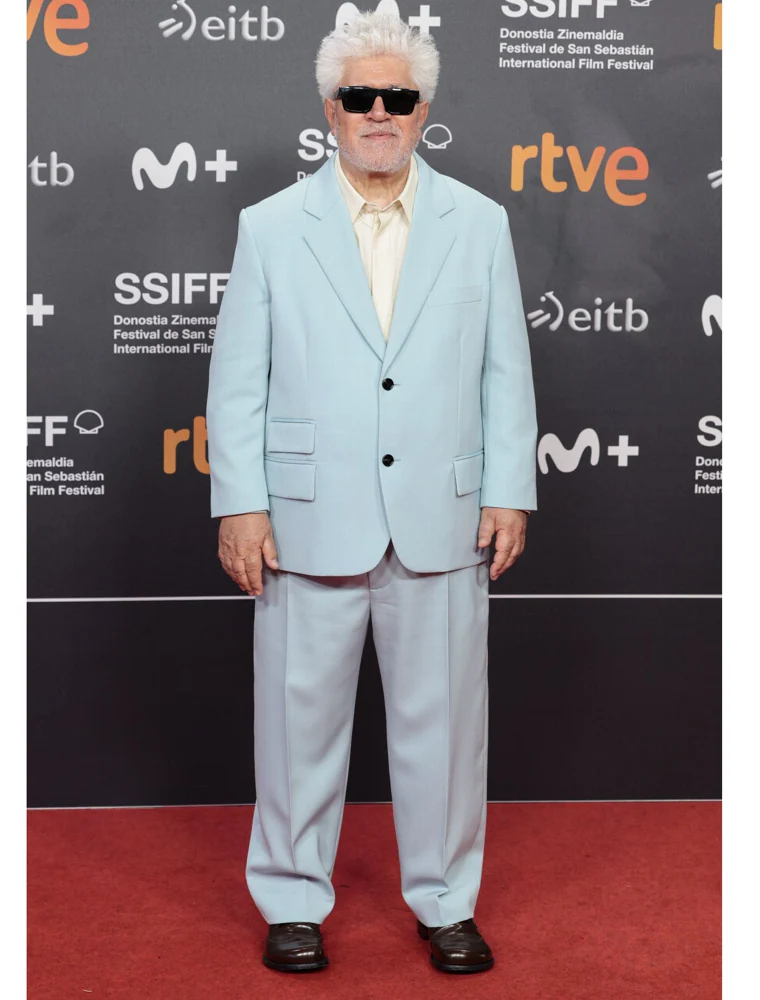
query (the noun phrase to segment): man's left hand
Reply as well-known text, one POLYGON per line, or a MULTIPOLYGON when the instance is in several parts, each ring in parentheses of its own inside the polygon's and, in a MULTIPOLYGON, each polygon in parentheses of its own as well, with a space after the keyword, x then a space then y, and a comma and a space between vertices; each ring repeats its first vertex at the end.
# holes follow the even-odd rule
POLYGON ((478 538, 478 548, 484 548, 490 545, 494 532, 496 533, 495 556, 489 572, 491 580, 495 580, 516 561, 523 551, 525 546, 526 527, 528 516, 524 511, 510 508, 482 507, 478 538))

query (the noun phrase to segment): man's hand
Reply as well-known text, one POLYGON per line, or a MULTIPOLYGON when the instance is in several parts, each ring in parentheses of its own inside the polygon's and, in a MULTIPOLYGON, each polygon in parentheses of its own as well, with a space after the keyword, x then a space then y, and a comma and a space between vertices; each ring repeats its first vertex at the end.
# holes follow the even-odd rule
POLYGON ((490 569, 490 578, 494 580, 513 564, 525 548, 526 527, 528 516, 524 511, 510 508, 482 507, 478 538, 478 548, 489 547, 494 532, 496 532, 495 557, 490 569))
POLYGON ((262 554, 267 566, 273 569, 279 568, 270 519, 266 512, 256 512, 222 517, 219 532, 219 542, 218 555, 225 572, 250 596, 259 596, 263 592, 262 573, 262 554))

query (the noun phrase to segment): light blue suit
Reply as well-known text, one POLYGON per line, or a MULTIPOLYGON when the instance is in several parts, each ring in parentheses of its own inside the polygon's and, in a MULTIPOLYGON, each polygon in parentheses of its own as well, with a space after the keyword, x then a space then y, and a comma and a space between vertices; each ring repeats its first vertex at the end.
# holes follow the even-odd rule
POLYGON ((332 878, 343 814, 359 666, 370 617, 385 699, 391 786, 403 897, 419 920, 432 927, 473 917, 481 876, 485 832, 488 725, 488 551, 476 548, 481 506, 536 509, 536 416, 528 339, 507 215, 502 206, 460 182, 435 171, 416 152, 419 179, 387 346, 383 337, 345 201, 330 159, 315 174, 240 212, 237 248, 219 315, 210 367, 207 412, 212 517, 269 509, 281 570, 262 569, 263 592, 256 602, 254 630, 254 734, 256 802, 246 867, 247 886, 267 923, 307 920, 321 923, 336 903, 332 878))
POLYGON ((391 539, 403 564, 416 572, 447 571, 481 562, 488 555, 476 547, 480 506, 536 509, 536 414, 528 339, 507 215, 503 207, 463 183, 435 171, 415 152, 420 176, 387 346, 382 334, 348 212, 330 159, 313 175, 240 212, 237 248, 219 314, 210 366, 207 418, 212 517, 269 509, 281 568, 307 574, 357 574, 375 567, 391 539))

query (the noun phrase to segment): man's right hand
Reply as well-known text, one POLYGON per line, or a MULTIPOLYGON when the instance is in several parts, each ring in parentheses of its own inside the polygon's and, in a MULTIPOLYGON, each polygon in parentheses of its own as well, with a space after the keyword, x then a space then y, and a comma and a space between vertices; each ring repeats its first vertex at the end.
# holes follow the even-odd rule
POLYGON ((256 512, 221 517, 218 554, 224 570, 239 587, 250 596, 260 596, 263 591, 262 572, 262 555, 268 567, 279 570, 276 547, 273 536, 271 523, 267 512, 256 512))

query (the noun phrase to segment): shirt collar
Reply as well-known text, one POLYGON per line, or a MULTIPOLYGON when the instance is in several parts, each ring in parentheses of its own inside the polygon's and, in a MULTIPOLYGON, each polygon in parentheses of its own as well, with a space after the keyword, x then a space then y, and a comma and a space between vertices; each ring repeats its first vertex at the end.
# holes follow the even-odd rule
MULTIPOLYGON (((356 190, 347 177, 342 167, 338 150, 334 154, 336 175, 349 209, 352 224, 355 222, 363 207, 367 203, 365 198, 356 190)), ((414 201, 418 180, 418 168, 413 154, 410 158, 410 167, 405 185, 396 200, 401 203, 409 223, 411 223, 414 201)))

